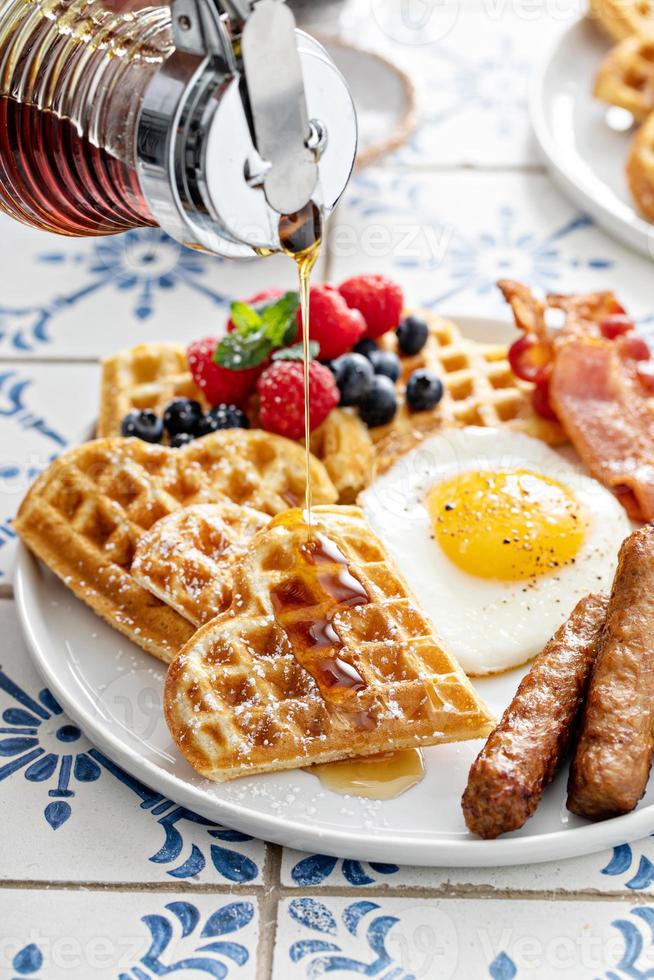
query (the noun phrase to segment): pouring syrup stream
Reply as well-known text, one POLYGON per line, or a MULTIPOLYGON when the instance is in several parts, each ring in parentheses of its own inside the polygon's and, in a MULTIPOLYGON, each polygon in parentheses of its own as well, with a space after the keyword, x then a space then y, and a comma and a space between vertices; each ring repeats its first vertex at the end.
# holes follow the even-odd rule
POLYGON ((298 272, 300 304, 303 329, 304 408, 305 448, 306 469, 305 498, 306 518, 311 538, 312 518, 312 496, 311 483, 309 371, 310 361, 309 335, 310 331, 310 280, 311 272, 319 256, 322 233, 322 215, 320 210, 312 201, 299 212, 281 217, 279 227, 280 240, 284 251, 296 264, 298 272))
MULTIPOLYGON (((312 549, 320 540, 313 541, 311 476, 309 371, 310 361, 310 277, 320 252, 322 232, 322 215, 320 209, 311 201, 302 211, 281 217, 279 227, 280 240, 284 252, 295 262, 298 272, 300 304, 303 328, 304 405, 306 474, 304 519, 308 527, 308 548, 312 549)), ((309 767, 306 771, 316 776, 326 788, 341 794, 359 795, 370 799, 387 800, 395 798, 421 781, 424 775, 422 755, 419 749, 409 749, 368 757, 362 757, 309 767)), ((332 693, 341 689, 346 693, 361 680, 356 671, 352 672, 334 656, 330 659, 331 668, 322 677, 322 682, 332 686, 332 693)), ((298 653, 303 654, 306 642, 309 648, 328 644, 332 636, 326 624, 315 624, 302 637, 298 634, 295 638, 298 653)), ((281 620, 286 619, 280 607, 277 612, 281 620)), ((358 716, 353 715, 353 724, 358 716)))

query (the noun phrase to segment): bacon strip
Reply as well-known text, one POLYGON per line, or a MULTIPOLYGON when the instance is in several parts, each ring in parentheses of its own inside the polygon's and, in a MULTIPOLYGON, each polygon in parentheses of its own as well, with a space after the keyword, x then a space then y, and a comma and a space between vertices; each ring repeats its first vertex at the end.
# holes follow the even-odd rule
POLYGON ((635 363, 621 353, 622 345, 596 338, 581 337, 569 340, 557 350, 550 382, 550 398, 561 424, 587 467, 594 476, 617 494, 632 519, 646 521, 654 520, 654 400, 646 395, 637 377, 635 363))

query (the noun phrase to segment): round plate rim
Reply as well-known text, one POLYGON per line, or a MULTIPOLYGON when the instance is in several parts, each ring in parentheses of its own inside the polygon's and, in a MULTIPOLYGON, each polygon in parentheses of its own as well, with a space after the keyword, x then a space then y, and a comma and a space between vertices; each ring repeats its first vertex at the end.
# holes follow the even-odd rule
POLYGON ((540 153, 551 177, 564 194, 593 217, 599 226, 610 235, 653 261, 654 225, 646 221, 635 212, 632 221, 625 221, 621 215, 597 200, 582 182, 569 171, 565 164, 565 155, 558 150, 547 121, 546 104, 548 97, 546 79, 551 63, 565 44, 582 29, 588 18, 582 15, 557 35, 547 48, 534 70, 530 84, 529 99, 529 112, 532 127, 540 153))
MULTIPOLYGON (((208 796, 200 787, 190 785, 181 778, 160 768, 128 747, 104 724, 100 716, 90 714, 71 694, 63 678, 53 671, 47 656, 40 646, 31 623, 29 613, 30 592, 38 574, 39 562, 19 540, 14 575, 14 594, 20 625, 35 667, 66 712, 90 740, 118 765, 148 786, 205 817, 256 837, 295 849, 364 861, 379 861, 428 867, 495 867, 528 864, 585 855, 648 835, 654 828, 654 803, 626 815, 595 824, 588 824, 571 829, 488 841, 475 838, 434 837, 417 840, 394 832, 387 835, 367 836, 363 827, 359 833, 327 829, 248 809, 247 804, 208 796)), ((473 325, 506 330, 512 323, 499 317, 453 316, 464 332, 473 325)))

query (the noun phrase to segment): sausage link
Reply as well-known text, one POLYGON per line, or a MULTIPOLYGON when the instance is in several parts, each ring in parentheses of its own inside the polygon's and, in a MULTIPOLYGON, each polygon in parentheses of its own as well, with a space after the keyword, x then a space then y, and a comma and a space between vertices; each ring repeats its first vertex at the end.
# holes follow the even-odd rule
POLYGON ((654 752, 653 719, 654 673, 654 529, 651 525, 636 530, 622 545, 608 609, 606 621, 590 683, 580 734, 570 773, 567 807, 570 811, 595 821, 629 812, 635 807, 645 791, 654 752))
POLYGON ((465 820, 470 831, 488 839, 520 828, 535 811, 543 792, 554 776, 568 747, 589 679, 608 605, 608 597, 603 594, 591 594, 578 603, 571 615, 545 647, 521 682, 512 701, 471 768, 462 803, 465 820))

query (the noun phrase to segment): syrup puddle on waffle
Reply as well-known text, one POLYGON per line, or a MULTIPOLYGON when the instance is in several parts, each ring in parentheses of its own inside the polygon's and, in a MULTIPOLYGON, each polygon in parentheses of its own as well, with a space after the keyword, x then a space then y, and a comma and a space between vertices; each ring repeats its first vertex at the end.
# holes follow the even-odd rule
MULTIPOLYGON (((342 644, 334 627, 334 619, 341 610, 367 604, 370 599, 363 585, 349 570, 347 558, 333 541, 309 525, 307 513, 296 509, 280 515, 272 521, 290 528, 306 527, 306 540, 297 547, 293 578, 270 592, 276 620, 286 633, 296 659, 314 678, 324 698, 346 715, 354 728, 371 728, 375 722, 368 712, 360 708, 356 695, 367 687, 365 680, 356 668, 341 657, 342 644)), ((422 754, 417 748, 307 767, 306 771, 317 777, 326 788, 343 795, 357 795, 371 799, 388 800, 397 797, 422 780, 424 773, 422 754)))
MULTIPOLYGON (((319 255, 322 235, 322 212, 312 201, 301 212, 281 217, 278 228, 283 251, 297 264, 303 332, 304 406, 306 473, 304 514, 294 510, 284 517, 288 526, 303 524, 307 527, 307 541, 300 547, 297 557, 297 590, 284 586, 275 591, 271 596, 277 620, 287 634, 296 658, 315 678, 321 691, 327 692, 330 700, 347 710, 353 726, 371 728, 372 720, 365 711, 351 707, 356 694, 367 686, 355 667, 339 657, 341 644, 332 623, 339 609, 369 603, 369 598, 362 584, 349 572, 347 560, 334 543, 321 534, 313 532, 310 460, 310 394, 309 377, 310 355, 310 275, 319 255), (309 616, 308 610, 318 603, 320 615, 309 616)), ((383 800, 394 798, 419 782, 424 776, 422 755, 419 750, 405 750, 321 765, 306 770, 318 777, 326 788, 339 793, 383 800)))

